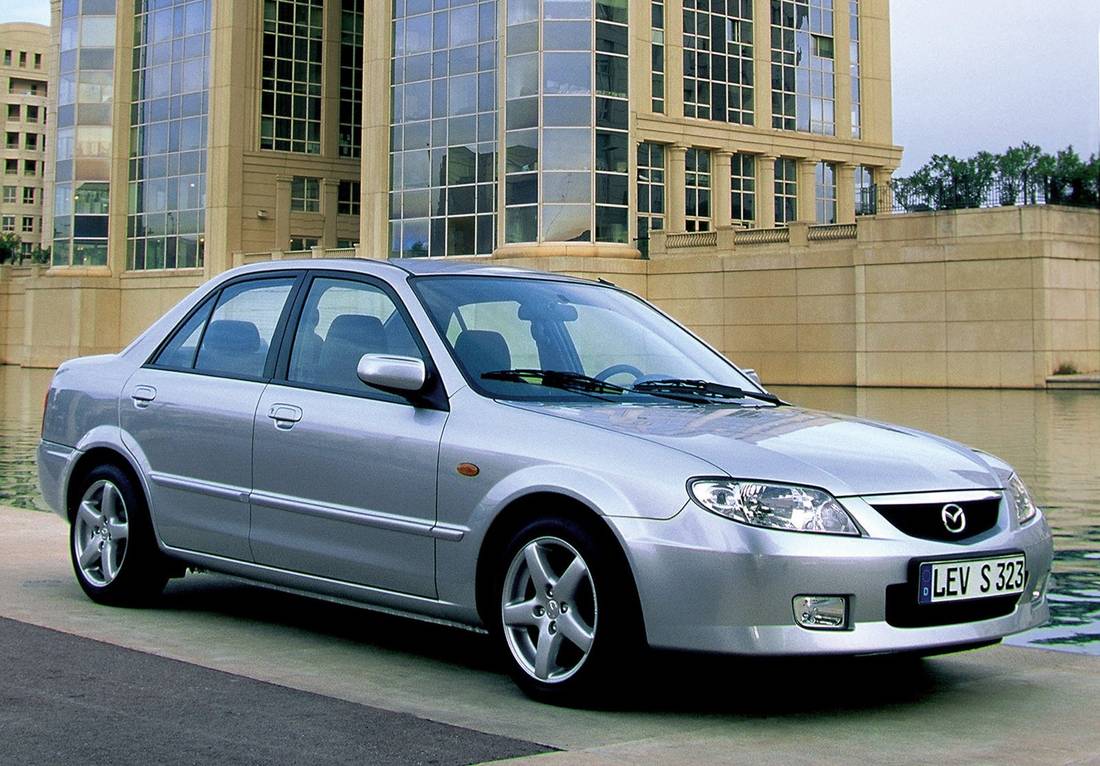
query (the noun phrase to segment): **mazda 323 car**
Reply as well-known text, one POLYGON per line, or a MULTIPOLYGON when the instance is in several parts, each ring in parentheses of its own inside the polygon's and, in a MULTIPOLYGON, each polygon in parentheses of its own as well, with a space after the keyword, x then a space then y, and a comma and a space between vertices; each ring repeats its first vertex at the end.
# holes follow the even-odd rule
POLYGON ((316 260, 252 265, 227 272, 198 289, 117 355, 80 358, 60 365, 47 395, 38 464, 43 497, 71 524, 70 552, 77 580, 90 598, 107 605, 146 602, 191 567, 222 572, 291 590, 486 629, 495 637, 521 688, 540 699, 571 699, 611 673, 628 670, 636 649, 654 647, 742 655, 787 655, 941 651, 989 643, 1045 622, 1053 542, 1043 515, 1012 468, 994 456, 915 430, 789 406, 655 307, 610 284, 497 267, 421 261, 316 260))

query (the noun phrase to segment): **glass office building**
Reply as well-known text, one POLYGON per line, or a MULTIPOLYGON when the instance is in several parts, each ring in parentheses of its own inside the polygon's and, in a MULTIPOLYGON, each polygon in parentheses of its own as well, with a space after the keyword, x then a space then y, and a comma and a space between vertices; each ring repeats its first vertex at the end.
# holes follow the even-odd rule
POLYGON ((60 49, 53 227, 54 266, 107 265, 111 271, 155 272, 229 268, 239 253, 359 247, 374 257, 458 257, 535 254, 637 257, 655 235, 854 221, 856 193, 886 178, 901 156, 890 140, 886 0, 394 0, 370 9, 363 0, 65 0, 54 4, 60 49))

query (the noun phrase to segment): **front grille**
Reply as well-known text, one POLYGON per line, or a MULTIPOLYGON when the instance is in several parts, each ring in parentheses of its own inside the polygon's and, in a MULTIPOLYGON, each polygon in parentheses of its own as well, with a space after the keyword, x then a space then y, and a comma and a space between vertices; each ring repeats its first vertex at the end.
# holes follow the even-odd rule
MULTIPOLYGON (((868 498, 869 504, 898 530, 912 537, 929 540, 951 542, 965 541, 990 530, 997 524, 1001 497, 983 499, 927 503, 894 504, 882 502, 876 503, 874 498, 868 498), (951 531, 944 520, 944 508, 950 505, 960 507, 965 517, 965 525, 960 531, 951 531)), ((952 508, 949 512, 953 514, 957 511, 952 508)))
POLYGON ((913 583, 900 583, 886 587, 886 622, 893 627, 904 628, 932 627, 973 622, 1006 616, 1013 612, 1022 595, 1016 594, 981 599, 933 604, 918 604, 917 599, 917 586, 913 583))

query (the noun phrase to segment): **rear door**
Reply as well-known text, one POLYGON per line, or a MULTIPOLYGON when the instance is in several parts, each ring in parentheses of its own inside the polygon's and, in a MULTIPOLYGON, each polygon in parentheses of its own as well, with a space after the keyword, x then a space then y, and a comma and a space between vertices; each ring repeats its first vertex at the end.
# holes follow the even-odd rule
POLYGON ((273 381, 262 394, 256 415, 251 540, 256 563, 399 592, 435 597, 435 566, 436 478, 439 444, 448 414, 366 386, 356 375, 357 363, 364 353, 386 353, 427 359, 425 348, 399 305, 399 299, 381 282, 357 274, 315 274, 299 300, 301 308, 273 381))
POLYGON ((299 274, 282 272, 237 280, 219 289, 187 317, 149 363, 137 371, 126 384, 120 406, 120 420, 127 445, 144 459, 151 486, 151 508, 159 535, 168 546, 250 561, 248 496, 252 483, 252 431, 257 404, 274 367, 276 350, 271 347, 274 340, 281 337, 299 274))

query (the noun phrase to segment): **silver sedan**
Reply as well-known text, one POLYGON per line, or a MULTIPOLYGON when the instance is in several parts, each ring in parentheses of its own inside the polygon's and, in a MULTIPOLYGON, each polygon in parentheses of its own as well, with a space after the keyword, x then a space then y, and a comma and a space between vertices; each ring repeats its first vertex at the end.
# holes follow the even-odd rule
POLYGON ((541 700, 571 700, 632 666, 646 646, 745 655, 935 652, 990 643, 1045 622, 1053 541, 1043 515, 1012 468, 992 456, 923 432, 792 407, 654 307, 613 285, 520 270, 414 260, 388 262, 315 260, 251 265, 220 275, 188 297, 117 355, 73 359, 58 368, 47 397, 38 463, 42 493, 71 526, 70 551, 77 579, 90 598, 108 604, 145 603, 192 566, 304 593, 487 630, 495 636, 521 688, 541 700))

